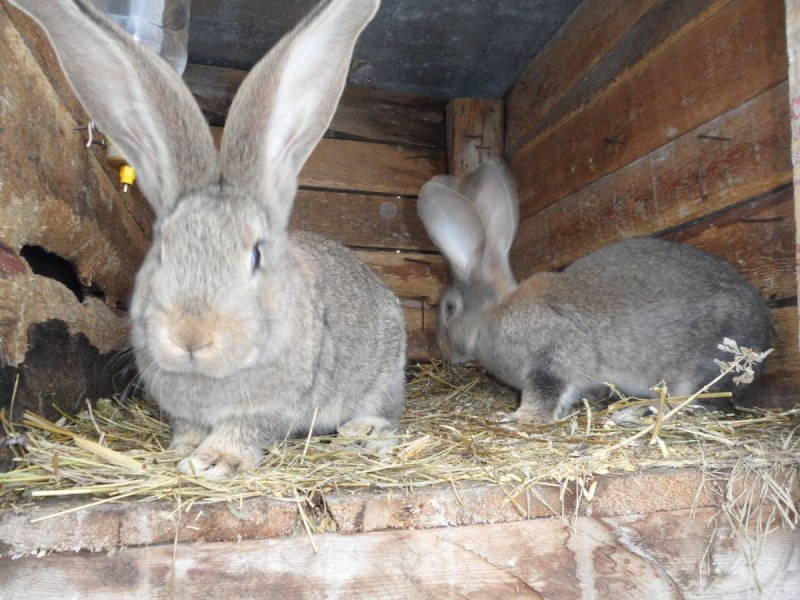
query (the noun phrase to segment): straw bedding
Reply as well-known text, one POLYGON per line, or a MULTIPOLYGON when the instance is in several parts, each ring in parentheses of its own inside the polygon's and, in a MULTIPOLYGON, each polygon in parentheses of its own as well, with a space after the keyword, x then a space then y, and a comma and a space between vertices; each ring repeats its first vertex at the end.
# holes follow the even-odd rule
MULTIPOLYGON (((257 496, 291 499, 311 498, 337 490, 357 490, 363 488, 406 489, 443 484, 480 483, 500 487, 511 497, 541 483, 568 485, 583 502, 592 501, 594 475, 674 467, 697 467, 712 477, 718 473, 747 482, 747 489, 737 486, 738 497, 724 499, 736 521, 746 522, 748 512, 769 504, 776 518, 792 528, 798 521, 797 507, 791 497, 800 465, 797 430, 800 425, 800 405, 790 410, 739 409, 731 412, 706 412, 692 407, 693 398, 671 399, 665 389, 656 390, 658 409, 642 410, 638 400, 618 397, 611 405, 585 403, 562 421, 544 426, 499 423, 495 413, 515 410, 517 394, 496 382, 477 366, 461 367, 432 363, 409 368, 408 401, 396 445, 380 457, 364 450, 363 440, 333 436, 283 440, 270 446, 258 470, 219 482, 177 474, 174 457, 166 450, 170 432, 155 406, 145 401, 101 400, 75 416, 65 415, 54 424, 28 412, 21 427, 4 421, 6 440, 16 450, 15 469, 0 476, 4 504, 21 505, 51 496, 84 496, 87 506, 108 501, 170 500, 182 505, 219 501, 235 502, 257 496)), ((731 363, 720 363, 722 377, 738 376, 746 382, 754 356, 736 349, 731 363)))

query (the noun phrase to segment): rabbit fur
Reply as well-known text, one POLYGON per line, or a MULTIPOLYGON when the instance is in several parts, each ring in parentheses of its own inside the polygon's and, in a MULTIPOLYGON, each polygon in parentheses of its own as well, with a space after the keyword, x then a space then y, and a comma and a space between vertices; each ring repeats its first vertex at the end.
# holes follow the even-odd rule
POLYGON ((395 427, 404 403, 405 324, 398 300, 367 266, 339 244, 308 233, 288 233, 287 228, 301 167, 328 127, 344 86, 356 39, 378 10, 379 0, 328 0, 322 2, 257 64, 243 82, 233 102, 218 154, 200 109, 177 74, 162 59, 138 45, 86 0, 13 0, 41 24, 51 40, 67 78, 92 119, 118 145, 138 173, 138 184, 156 213, 152 245, 137 276, 130 309, 133 347, 143 383, 174 425, 171 447, 184 459, 177 465, 182 472, 222 478, 257 466, 267 443, 306 433, 344 431, 386 433, 395 427))
MULTIPOLYGON (((538 273, 517 284, 509 264, 509 252, 517 230, 518 212, 515 185, 503 161, 495 159, 483 164, 464 179, 438 175, 422 186, 417 209, 429 234, 448 260, 452 277, 440 300, 437 340, 445 355, 455 361, 476 360, 506 384, 521 390, 521 406, 507 419, 522 422, 549 422, 563 417, 580 399, 603 390, 607 381, 630 395, 646 396, 651 387, 664 380, 673 395, 693 394, 720 373, 713 359, 727 357, 716 347, 727 337, 755 350, 767 350, 771 337, 770 311, 754 287, 730 264, 692 247, 651 238, 628 239, 593 252, 559 272, 538 273)), ((714 389, 731 389, 728 382, 714 389)))

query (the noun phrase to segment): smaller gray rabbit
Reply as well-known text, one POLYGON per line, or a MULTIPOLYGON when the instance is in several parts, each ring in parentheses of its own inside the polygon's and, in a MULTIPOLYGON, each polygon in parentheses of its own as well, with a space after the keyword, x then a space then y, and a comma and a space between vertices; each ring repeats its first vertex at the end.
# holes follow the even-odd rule
MULTIPOLYGON (((476 360, 505 383, 522 391, 520 407, 508 418, 521 422, 549 422, 563 417, 580 398, 602 390, 608 381, 630 395, 647 396, 651 387, 664 379, 673 395, 692 394, 720 373, 713 359, 726 357, 717 347, 726 337, 755 350, 767 350, 770 339, 771 322, 768 308, 754 287, 730 264, 689 246, 649 238, 629 239, 595 251, 560 272, 537 273, 519 284, 512 274, 508 256, 516 231, 519 216, 513 180, 500 159, 479 166, 465 180, 439 175, 423 185, 417 210, 428 232, 451 266, 452 278, 440 301, 437 335, 442 352, 454 361, 476 360)), ((731 389, 728 382, 716 389, 731 389)))

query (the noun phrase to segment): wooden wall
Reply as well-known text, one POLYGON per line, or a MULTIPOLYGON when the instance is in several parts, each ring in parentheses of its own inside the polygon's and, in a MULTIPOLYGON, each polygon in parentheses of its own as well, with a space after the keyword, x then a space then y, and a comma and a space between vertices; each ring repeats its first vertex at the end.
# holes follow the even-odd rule
MULTIPOLYGON (((445 266, 417 217, 415 199, 420 187, 427 179, 446 170, 445 100, 347 87, 329 130, 300 175, 300 189, 289 227, 322 234, 352 247, 399 295, 405 307, 409 336, 409 356, 412 360, 429 358, 437 353, 433 337, 435 314, 433 308, 446 276, 445 266)), ((189 64, 184 77, 212 126, 216 138, 220 135, 231 99, 247 72, 189 64)))
POLYGON ((776 350, 765 379, 764 399, 796 401, 800 380, 797 326, 797 292, 784 1, 780 0, 585 0, 542 53, 530 64, 506 96, 506 155, 520 187, 521 225, 511 256, 518 275, 561 267, 599 247, 630 236, 656 235, 697 245, 734 263, 756 284, 772 307, 777 331, 776 350))

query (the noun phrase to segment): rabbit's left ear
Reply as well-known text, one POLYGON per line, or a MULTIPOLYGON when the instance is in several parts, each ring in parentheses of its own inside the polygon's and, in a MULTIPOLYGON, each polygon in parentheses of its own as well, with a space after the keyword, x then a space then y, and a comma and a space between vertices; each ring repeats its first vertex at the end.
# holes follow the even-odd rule
POLYGON ((286 227, 296 191, 298 173, 329 126, 345 84, 356 39, 378 10, 379 0, 324 0, 291 32, 284 37, 253 69, 243 82, 232 104, 223 136, 221 151, 224 178, 256 197, 264 200, 277 227, 286 227))
POLYGON ((48 35, 68 80, 84 107, 103 132, 111 138, 138 172, 138 185, 159 216, 167 214, 184 192, 218 181, 217 154, 205 119, 187 87, 163 59, 136 43, 130 36, 101 13, 87 0, 11 0, 13 4, 24 10, 38 21, 48 35))
POLYGON ((465 193, 475 206, 481 216, 485 226, 488 250, 495 253, 497 258, 507 258, 514 240, 518 224, 518 202, 515 183, 504 161, 499 158, 494 158, 479 166, 469 174, 465 182, 465 193))

